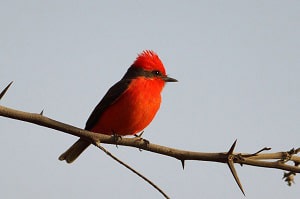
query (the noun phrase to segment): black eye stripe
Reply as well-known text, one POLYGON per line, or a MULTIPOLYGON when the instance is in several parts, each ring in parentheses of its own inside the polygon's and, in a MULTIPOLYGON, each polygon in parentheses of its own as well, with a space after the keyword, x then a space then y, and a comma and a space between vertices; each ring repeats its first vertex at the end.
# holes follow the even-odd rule
POLYGON ((164 76, 161 71, 157 70, 153 70, 151 71, 145 70, 141 68, 135 67, 130 67, 127 72, 124 76, 123 79, 132 79, 138 77, 142 77, 140 76, 151 78, 156 77, 160 77, 164 76))

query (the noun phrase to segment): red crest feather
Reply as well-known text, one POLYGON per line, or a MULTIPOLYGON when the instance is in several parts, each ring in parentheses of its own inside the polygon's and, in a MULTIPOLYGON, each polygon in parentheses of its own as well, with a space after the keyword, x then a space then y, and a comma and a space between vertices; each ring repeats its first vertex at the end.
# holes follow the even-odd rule
POLYGON ((154 51, 150 50, 144 50, 141 54, 140 53, 134 62, 132 66, 133 67, 139 67, 149 71, 155 70, 159 70, 163 75, 166 75, 165 69, 163 64, 159 57, 158 56, 154 51))

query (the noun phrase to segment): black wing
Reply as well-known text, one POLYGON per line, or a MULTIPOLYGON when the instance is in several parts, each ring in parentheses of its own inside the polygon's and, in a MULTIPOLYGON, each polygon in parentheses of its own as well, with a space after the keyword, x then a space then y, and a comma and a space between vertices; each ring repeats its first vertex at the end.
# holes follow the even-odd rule
POLYGON ((86 123, 85 129, 87 130, 91 130, 97 122, 98 120, 106 109, 108 107, 115 102, 128 87, 131 81, 131 79, 129 79, 123 78, 109 89, 105 95, 95 108, 89 117, 86 123))

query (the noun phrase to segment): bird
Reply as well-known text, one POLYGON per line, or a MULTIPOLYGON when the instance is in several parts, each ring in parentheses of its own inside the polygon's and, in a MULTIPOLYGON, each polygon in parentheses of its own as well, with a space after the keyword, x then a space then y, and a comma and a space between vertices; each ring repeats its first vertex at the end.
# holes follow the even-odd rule
MULTIPOLYGON (((110 88, 91 113, 85 125, 85 130, 91 131, 97 133, 115 136, 119 136, 136 135, 147 127, 152 121, 160 107, 161 101, 161 93, 164 87, 167 82, 177 82, 177 80, 166 75, 165 67, 157 54, 152 50, 143 50, 138 56, 122 78, 110 88)), ((92 143, 84 139, 80 138, 67 150, 59 156, 59 160, 63 161, 64 159, 67 163, 71 163, 92 143)))

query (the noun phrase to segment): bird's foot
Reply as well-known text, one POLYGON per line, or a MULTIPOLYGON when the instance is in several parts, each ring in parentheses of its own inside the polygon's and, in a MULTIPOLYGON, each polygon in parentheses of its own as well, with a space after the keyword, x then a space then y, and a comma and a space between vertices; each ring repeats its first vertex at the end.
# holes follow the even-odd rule
MULTIPOLYGON (((151 143, 146 139, 142 138, 142 136, 144 132, 143 130, 140 134, 136 134, 134 135, 136 140, 143 143, 143 145, 147 145, 151 143)), ((141 149, 138 150, 143 151, 141 149)))
POLYGON ((113 136, 112 137, 115 143, 117 148, 118 148, 118 141, 123 139, 122 138, 120 135, 119 135, 115 133, 111 135, 113 136))

